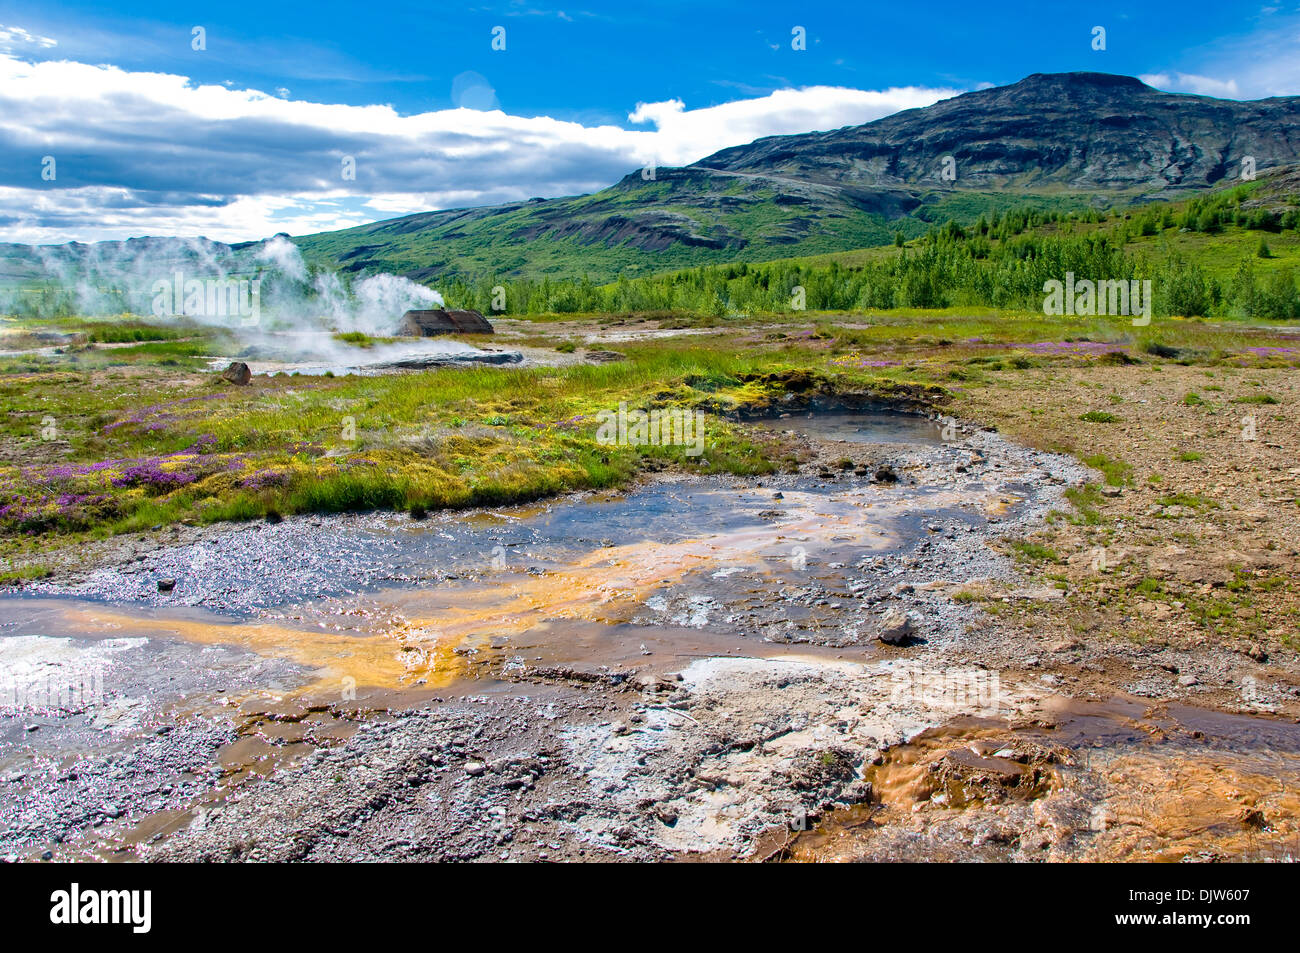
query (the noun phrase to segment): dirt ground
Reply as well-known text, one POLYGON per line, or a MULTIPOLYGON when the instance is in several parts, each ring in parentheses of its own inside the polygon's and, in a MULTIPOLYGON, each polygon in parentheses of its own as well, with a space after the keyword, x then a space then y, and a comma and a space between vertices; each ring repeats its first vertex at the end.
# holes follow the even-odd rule
POLYGON ((997 613, 998 622, 1031 637, 1065 674, 1094 691, 1135 685, 1132 671, 1088 671, 1088 666, 1112 666, 1111 655, 1159 657, 1168 677, 1153 676, 1152 691, 1230 710, 1269 710, 1295 717, 1300 714, 1296 653, 1300 645, 1300 606, 1295 585, 1300 543, 1300 440, 1297 422, 1300 386, 1292 370, 1203 368, 1165 364, 1160 367, 1110 367, 1103 370, 1027 370, 997 386, 971 391, 961 410, 997 426, 1005 435, 1029 445, 1067 447, 1084 460, 1099 454, 1128 465, 1123 486, 1102 487, 1087 505, 1097 513, 1095 526, 1058 518, 1026 537, 1051 552, 1049 558, 1031 560, 1025 571, 1068 585, 1065 599, 1012 606, 997 613), (1120 418, 1112 423, 1085 423, 1079 417, 1101 409, 1120 418), (1277 403, 1239 402, 1265 396, 1277 403))

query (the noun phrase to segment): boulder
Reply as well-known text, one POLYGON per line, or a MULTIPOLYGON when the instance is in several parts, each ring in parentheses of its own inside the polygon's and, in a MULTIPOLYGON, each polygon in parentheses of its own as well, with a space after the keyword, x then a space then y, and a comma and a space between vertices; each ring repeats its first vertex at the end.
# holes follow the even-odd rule
POLYGON ((428 309, 406 311, 396 331, 397 336, 427 337, 448 334, 494 334, 494 329, 481 313, 473 310, 461 310, 428 309))
POLYGON ((251 371, 248 365, 241 361, 233 361, 221 374, 222 379, 238 386, 246 386, 250 383, 252 375, 251 371))
POLYGON ((877 637, 880 641, 893 645, 900 645, 906 642, 915 632, 915 626, 909 613, 899 608, 893 608, 886 612, 878 624, 877 637))

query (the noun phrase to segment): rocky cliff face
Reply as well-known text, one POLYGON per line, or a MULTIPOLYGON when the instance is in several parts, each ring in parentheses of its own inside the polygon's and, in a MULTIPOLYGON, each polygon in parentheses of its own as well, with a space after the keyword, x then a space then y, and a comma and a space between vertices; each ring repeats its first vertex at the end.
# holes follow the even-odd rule
POLYGON ((722 151, 695 164, 696 168, 787 176, 801 180, 881 189, 900 188, 1038 189, 1047 187, 1097 191, 1163 192, 1172 189, 1203 188, 1240 175, 1242 158, 1252 156, 1259 169, 1295 162, 1300 155, 1300 97, 1241 102, 1161 92, 1132 77, 1095 73, 1035 74, 1015 84, 968 93, 921 109, 909 110, 871 123, 822 133, 768 138, 722 151), (956 179, 943 178, 943 157, 952 156, 956 179))

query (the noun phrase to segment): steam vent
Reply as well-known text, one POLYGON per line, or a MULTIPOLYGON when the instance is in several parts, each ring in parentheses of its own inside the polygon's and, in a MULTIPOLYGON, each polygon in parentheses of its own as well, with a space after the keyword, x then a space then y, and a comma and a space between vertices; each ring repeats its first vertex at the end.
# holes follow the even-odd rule
POLYGON ((429 337, 444 334, 493 334, 494 329, 481 313, 474 310, 453 310, 431 309, 429 310, 410 310, 405 313, 395 333, 401 336, 429 337))

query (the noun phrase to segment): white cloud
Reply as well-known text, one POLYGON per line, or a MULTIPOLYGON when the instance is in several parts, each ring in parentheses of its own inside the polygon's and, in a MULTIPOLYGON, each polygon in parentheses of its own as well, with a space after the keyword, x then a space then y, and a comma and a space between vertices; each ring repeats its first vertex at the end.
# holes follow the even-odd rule
POLYGON ((0 51, 0 234, 8 241, 53 242, 166 234, 246 241, 286 230, 294 234, 336 228, 409 212, 581 193, 600 189, 648 162, 678 166, 759 136, 837 128, 936 101, 956 91, 908 87, 877 92, 824 86, 782 90, 760 98, 691 110, 679 101, 640 104, 629 118, 655 128, 635 129, 505 114, 470 73, 462 107, 404 116, 388 105, 358 106, 300 101, 255 90, 196 83, 184 76, 60 60, 29 61, 0 51), (41 159, 48 154, 57 159, 57 179, 41 179, 41 159), (355 158, 356 180, 342 179, 343 158, 355 158))
POLYGON ((1151 85, 1166 89, 1248 100, 1270 97, 1300 95, 1300 13, 1293 9, 1283 13, 1276 7, 1264 7, 1256 17, 1244 17, 1255 22, 1251 31, 1217 40, 1196 50, 1193 58, 1180 63, 1188 72, 1178 72, 1167 68, 1141 78, 1151 85))
POLYGON ((655 158, 661 165, 680 165, 695 161, 718 150, 766 136, 831 129, 868 122, 905 109, 921 107, 956 94, 961 90, 907 87, 870 91, 841 87, 816 86, 776 91, 766 96, 687 111, 681 99, 641 104, 627 117, 634 123, 652 122, 658 130, 652 144, 658 153, 645 159, 655 158))
POLYGON ((1149 85, 1166 91, 1190 93, 1221 98, 1241 98, 1241 92, 1235 79, 1222 80, 1211 77, 1176 72, 1166 73, 1144 74, 1138 78, 1149 85))
POLYGON ((21 27, 7 27, 0 23, 0 50, 15 50, 26 46, 30 46, 42 49, 49 49, 57 46, 57 41, 51 38, 33 34, 21 27))

